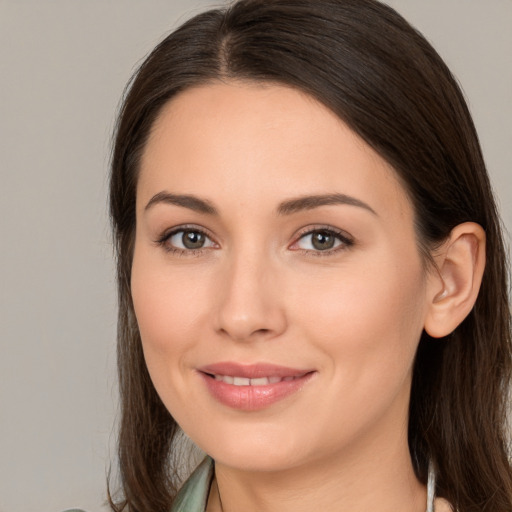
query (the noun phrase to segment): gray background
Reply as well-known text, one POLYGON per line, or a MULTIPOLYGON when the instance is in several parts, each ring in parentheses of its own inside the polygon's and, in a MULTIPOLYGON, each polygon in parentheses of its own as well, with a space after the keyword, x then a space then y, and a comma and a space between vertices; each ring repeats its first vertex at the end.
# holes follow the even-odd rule
MULTIPOLYGON (((0 0, 0 353, 0 512, 54 512, 77 505, 91 512, 104 510, 106 472, 114 449, 112 428, 116 415, 115 354, 115 293, 106 201, 109 140, 117 104, 125 84, 140 59, 178 22, 214 3, 206 0, 86 0, 0 0)), ((422 31, 436 47, 462 83, 475 120, 506 225, 512 228, 512 0, 395 0, 389 2, 422 31)))

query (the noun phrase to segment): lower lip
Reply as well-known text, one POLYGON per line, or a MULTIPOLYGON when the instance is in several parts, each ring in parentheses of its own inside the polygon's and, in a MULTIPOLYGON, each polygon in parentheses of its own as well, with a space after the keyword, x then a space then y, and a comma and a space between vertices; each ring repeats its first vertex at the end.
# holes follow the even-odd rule
POLYGON ((231 408, 246 411, 257 411, 268 407, 292 395, 300 390, 312 377, 314 372, 308 373, 301 377, 288 381, 283 381, 273 384, 257 386, 237 386, 220 381, 203 372, 199 372, 212 396, 221 403, 231 408))

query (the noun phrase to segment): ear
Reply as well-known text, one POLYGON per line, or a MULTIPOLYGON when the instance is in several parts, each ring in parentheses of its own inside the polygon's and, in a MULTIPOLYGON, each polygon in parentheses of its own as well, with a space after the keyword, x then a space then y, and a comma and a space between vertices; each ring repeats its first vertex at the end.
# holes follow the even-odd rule
POLYGON ((447 336, 465 319, 473 307, 478 295, 485 266, 485 247, 486 239, 484 230, 479 224, 468 222, 459 225, 454 228, 449 237, 433 255, 436 266, 430 273, 427 291, 428 295, 428 308, 424 328, 429 335, 435 338, 447 336))

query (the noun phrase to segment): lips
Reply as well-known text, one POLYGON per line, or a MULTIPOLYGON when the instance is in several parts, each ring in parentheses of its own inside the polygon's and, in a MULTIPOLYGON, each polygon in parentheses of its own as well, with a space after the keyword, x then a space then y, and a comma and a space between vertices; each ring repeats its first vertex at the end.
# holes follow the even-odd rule
POLYGON ((243 365, 230 362, 225 362, 206 366, 198 369, 199 374, 205 383, 210 393, 216 400, 229 407, 246 411, 254 411, 263 409, 272 405, 277 402, 286 398, 302 389, 315 372, 308 369, 298 369, 268 364, 243 365))

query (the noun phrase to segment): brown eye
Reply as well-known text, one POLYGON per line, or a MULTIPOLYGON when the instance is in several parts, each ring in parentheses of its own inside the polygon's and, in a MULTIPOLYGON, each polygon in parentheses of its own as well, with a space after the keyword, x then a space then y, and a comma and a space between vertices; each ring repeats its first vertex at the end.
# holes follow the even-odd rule
POLYGON ((185 248, 190 249, 195 249, 200 248, 204 245, 205 239, 204 234, 198 232, 192 231, 185 231, 182 235, 182 243, 185 248))
POLYGON ((329 252, 338 248, 348 247, 354 244, 352 239, 346 236, 333 230, 325 229, 316 229, 302 235, 296 244, 297 248, 308 251, 315 252, 329 252))
POLYGON ((336 240, 335 236, 327 232, 323 231, 315 232, 311 235, 311 242, 313 247, 318 250, 326 250, 331 249, 334 247, 336 240))
POLYGON ((181 229, 176 231, 175 231, 165 239, 165 245, 172 249, 176 249, 186 251, 192 251, 214 246, 215 245, 213 241, 201 231, 194 229, 181 229))

